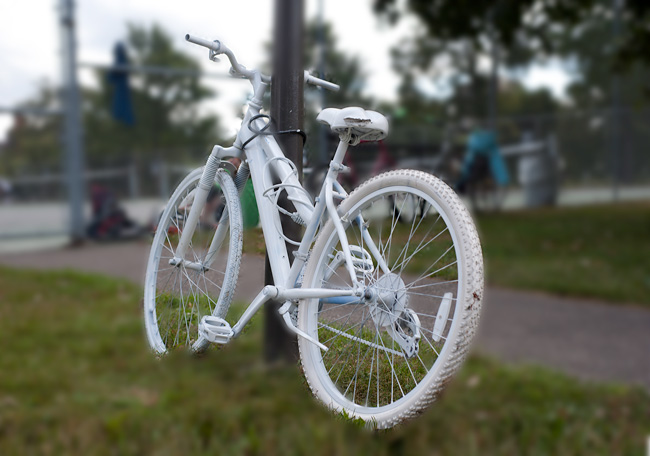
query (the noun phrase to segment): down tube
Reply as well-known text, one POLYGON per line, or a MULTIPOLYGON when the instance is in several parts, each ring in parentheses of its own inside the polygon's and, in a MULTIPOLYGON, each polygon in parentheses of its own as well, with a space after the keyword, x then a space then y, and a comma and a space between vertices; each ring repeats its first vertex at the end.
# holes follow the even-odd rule
POLYGON ((260 141, 264 150, 266 158, 269 162, 268 167, 281 182, 287 184, 284 188, 288 198, 293 204, 296 210, 305 223, 306 228, 299 246, 296 246, 295 258, 293 258, 288 276, 283 283, 286 288, 294 288, 300 272, 303 266, 324 209, 324 200, 318 203, 315 208, 307 193, 302 186, 294 168, 288 162, 280 147, 272 136, 264 136, 260 141))
POLYGON ((270 176, 264 176, 265 169, 265 165, 268 159, 266 154, 260 146, 259 137, 252 141, 252 147, 246 149, 246 154, 250 168, 254 191, 259 213, 268 256, 272 272, 274 283, 279 284, 284 284, 289 274, 290 267, 286 245, 283 237, 278 231, 278 227, 281 227, 278 210, 267 197, 263 196, 265 190, 264 186, 264 182, 271 182, 270 176))

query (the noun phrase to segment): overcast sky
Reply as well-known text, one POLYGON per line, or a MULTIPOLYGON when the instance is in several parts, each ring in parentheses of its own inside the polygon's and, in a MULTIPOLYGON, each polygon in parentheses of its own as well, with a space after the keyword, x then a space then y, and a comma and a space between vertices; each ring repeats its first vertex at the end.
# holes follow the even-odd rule
MULTIPOLYGON (((185 0, 181 1, 161 0, 77 0, 76 10, 80 62, 110 63, 113 44, 125 36, 127 22, 145 25, 157 23, 170 32, 176 40, 177 47, 191 53, 200 59, 206 70, 227 72, 227 63, 215 64, 207 60, 207 51, 185 42, 184 34, 189 33, 211 39, 220 38, 234 51, 240 61, 251 68, 264 61, 263 44, 272 38, 273 4, 272 0, 185 0)), ((13 1, 5 0, 0 3, 0 107, 11 106, 33 95, 39 83, 45 80, 55 83, 59 81, 59 65, 58 0, 31 0, 13 1)), ((370 0, 325 0, 325 19, 333 24, 340 44, 349 53, 359 56, 369 76, 367 91, 379 98, 393 98, 398 80, 390 68, 389 48, 407 34, 412 24, 404 22, 397 28, 382 25, 372 13, 370 0)), ((225 81, 220 79, 208 81, 220 90, 214 108, 224 119, 226 126, 232 129, 235 124, 234 106, 242 103, 248 89, 242 81, 225 81)), ((549 85, 556 91, 561 91, 565 81, 559 68, 539 68, 530 73, 527 83, 532 86, 549 85)), ((318 0, 306 0, 306 18, 316 17, 318 0)), ((11 123, 10 115, 0 115, 0 141, 11 123)), ((83 83, 92 83, 93 74, 86 70, 80 70, 83 83)))

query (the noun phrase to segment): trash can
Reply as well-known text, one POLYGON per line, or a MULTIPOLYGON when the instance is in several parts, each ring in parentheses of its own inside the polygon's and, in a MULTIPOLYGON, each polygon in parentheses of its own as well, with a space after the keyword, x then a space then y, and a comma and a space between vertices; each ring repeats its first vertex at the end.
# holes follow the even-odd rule
POLYGON ((549 146, 541 152, 533 154, 521 156, 518 163, 518 179, 524 191, 525 207, 532 208, 543 206, 556 205, 559 185, 558 160, 553 145, 553 140, 549 139, 549 146))

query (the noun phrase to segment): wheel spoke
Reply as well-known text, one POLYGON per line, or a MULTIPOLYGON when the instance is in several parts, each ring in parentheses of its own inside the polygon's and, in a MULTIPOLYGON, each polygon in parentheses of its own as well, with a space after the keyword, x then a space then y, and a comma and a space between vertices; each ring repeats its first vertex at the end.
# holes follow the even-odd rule
MULTIPOLYGON (((156 229, 150 262, 148 266, 146 288, 152 290, 150 301, 145 302, 145 323, 152 348, 162 353, 162 346, 166 351, 181 347, 203 350, 208 346, 207 341, 196 344, 200 339, 198 331, 201 320, 205 315, 226 312, 232 297, 230 292, 227 302, 219 299, 224 285, 233 288, 237 280, 232 270, 239 270, 239 266, 233 267, 232 261, 239 261, 239 255, 230 251, 232 239, 241 239, 240 233, 241 227, 232 217, 228 217, 228 225, 218 253, 211 258, 212 264, 207 270, 188 269, 185 264, 170 265, 169 260, 177 257, 176 248, 183 232, 190 209, 195 202, 195 190, 200 180, 201 172, 196 172, 184 180, 168 204, 156 229)), ((211 202, 207 202, 194 233, 190 233, 190 241, 183 260, 204 265, 215 230, 206 228, 205 218, 210 223, 212 212, 220 205, 225 205, 224 212, 233 203, 238 204, 238 195, 231 178, 218 174, 218 186, 213 187, 217 195, 211 202)))
MULTIPOLYGON (((357 280, 368 293, 356 303, 319 303, 318 299, 300 310, 316 319, 313 335, 330 349, 325 353, 312 348, 321 381, 330 382, 342 398, 332 398, 344 407, 356 411, 358 407, 385 410, 393 407, 425 381, 430 383, 438 374, 433 372, 444 351, 458 313, 459 270, 462 265, 457 256, 456 238, 447 222, 453 215, 443 213, 435 198, 426 192, 406 186, 393 187, 386 185, 356 197, 346 207, 351 208, 344 218, 344 228, 349 243, 366 251, 369 240, 364 235, 364 229, 372 239, 380 257, 373 259, 373 272, 361 272, 361 267, 357 268, 357 280), (440 307, 446 305, 444 325, 440 331, 440 307), (379 264, 383 260, 389 267, 390 273, 382 270, 379 264), (357 224, 359 215, 365 221, 357 224)), ((314 269, 316 277, 305 277, 305 285, 343 290, 352 285, 344 262, 334 266, 334 259, 341 249, 337 234, 332 230, 318 252, 312 252, 310 261, 325 260, 323 265, 314 269)))

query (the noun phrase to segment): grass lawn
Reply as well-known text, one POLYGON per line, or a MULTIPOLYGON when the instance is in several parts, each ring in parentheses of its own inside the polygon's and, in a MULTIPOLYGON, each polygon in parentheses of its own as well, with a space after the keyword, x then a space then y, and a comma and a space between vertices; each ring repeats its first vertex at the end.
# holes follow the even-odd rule
MULTIPOLYGON (((570 208, 552 208, 540 210, 511 212, 479 216, 476 220, 480 235, 486 264, 486 279, 488 284, 512 288, 543 291, 561 295, 603 299, 616 303, 631 303, 650 306, 650 202, 570 208)), ((260 228, 245 231, 244 250, 251 253, 264 254, 264 243, 260 228)), ((406 241, 409 234, 409 225, 397 224, 394 237, 406 241)), ((441 239, 440 245, 446 249, 447 244, 441 239)), ((434 251, 430 256, 437 258, 434 251)))
POLYGON ((543 210, 508 213, 479 217, 478 224, 486 262, 486 275, 488 283, 506 287, 546 291, 556 294, 599 298, 618 303, 634 303, 650 306, 650 202, 571 208, 556 208, 543 210))
POLYGON ((390 431, 372 433, 327 411, 312 399, 297 366, 269 369, 260 364, 261 327, 257 318, 243 337, 198 359, 180 353, 158 361, 145 346, 140 311, 141 289, 126 282, 68 272, 35 272, 0 269, 0 420, 0 454, 93 454, 221 454, 308 455, 371 454, 643 454, 650 429, 650 397, 644 391, 615 386, 590 385, 538 368, 508 368, 487 359, 472 359, 444 394, 422 417, 390 431))

